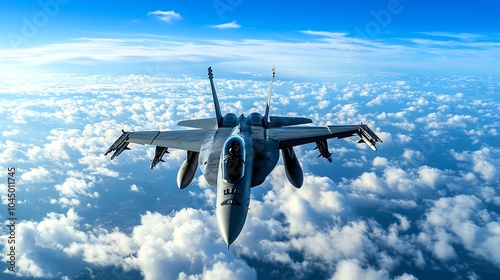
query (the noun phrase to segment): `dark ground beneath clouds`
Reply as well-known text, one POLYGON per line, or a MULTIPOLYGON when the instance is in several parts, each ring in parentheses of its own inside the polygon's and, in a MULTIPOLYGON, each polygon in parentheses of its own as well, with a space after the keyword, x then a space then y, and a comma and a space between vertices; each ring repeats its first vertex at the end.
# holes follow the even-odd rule
MULTIPOLYGON (((500 149, 498 144, 500 89, 498 81, 492 78, 385 74, 371 75, 337 75, 314 82, 278 80, 274 87, 272 114, 306 116, 319 125, 366 123, 384 140, 376 153, 352 139, 328 141, 335 161, 330 164, 317 156, 311 145, 301 146, 297 152, 306 173, 303 188, 295 189, 287 181, 280 163, 264 184, 252 190, 253 198, 245 229, 228 252, 217 231, 214 214, 215 191, 199 173, 188 189, 178 190, 175 183, 176 172, 186 154, 173 150, 158 169, 148 170, 154 149, 136 145, 112 162, 102 154, 123 130, 176 130, 175 124, 182 119, 212 117, 208 81, 197 78, 131 75, 127 76, 37 76, 27 86, 12 78, 0 82, 0 129, 0 168, 5 171, 9 166, 17 167, 19 223, 17 234, 17 276, 31 278, 100 279, 176 279, 308 279, 495 279, 500 273, 500 211, 499 179, 500 149)), ((268 81, 254 76, 250 78, 217 79, 223 111, 236 113, 263 112, 268 81)), ((7 186, 0 183, 2 202, 6 200, 7 186)), ((14 279, 14 275, 4 272, 1 279, 14 279)), ((4 260, 8 248, 2 243, 4 260)), ((6 228, 2 228, 3 239, 7 236, 6 228)))

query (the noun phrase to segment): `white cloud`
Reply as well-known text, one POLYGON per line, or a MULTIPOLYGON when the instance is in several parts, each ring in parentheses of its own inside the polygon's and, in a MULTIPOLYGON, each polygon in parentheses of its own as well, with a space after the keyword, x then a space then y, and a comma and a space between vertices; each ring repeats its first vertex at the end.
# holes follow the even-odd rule
POLYGON ((10 137, 20 134, 20 130, 18 129, 12 129, 14 130, 7 131, 7 130, 2 132, 2 135, 5 137, 10 137))
POLYGON ((480 150, 474 151, 475 152, 465 151, 461 153, 455 152, 452 148, 451 153, 456 160, 461 161, 469 161, 472 165, 472 169, 475 173, 480 175, 484 180, 491 182, 497 180, 497 170, 496 166, 500 165, 500 160, 498 160, 498 155, 500 155, 500 150, 485 147, 480 150))
POLYGON ((87 184, 85 181, 80 179, 70 177, 65 180, 63 184, 56 185, 55 188, 62 195, 60 196, 71 197, 77 197, 79 194, 92 196, 95 194, 88 194, 87 189, 91 188, 91 185, 87 184))
POLYGON ((6 142, 0 141, 0 164, 11 164, 14 162, 22 163, 23 161, 23 152, 21 149, 25 148, 28 145, 8 140, 4 141, 6 142))
POLYGON ((21 174, 20 178, 26 182, 26 183, 31 182, 51 182, 52 180, 51 176, 51 172, 41 165, 40 167, 32 168, 28 171, 21 174))
POLYGON ((210 26, 210 27, 218 29, 236 29, 241 28, 241 25, 239 24, 234 20, 232 22, 228 23, 220 24, 218 25, 214 25, 210 26))
POLYGON ((388 165, 388 159, 384 157, 380 157, 378 156, 374 158, 373 162, 373 166, 376 167, 384 167, 388 165))
POLYGON ((79 223, 82 219, 72 208, 65 214, 49 213, 41 222, 23 221, 19 224, 19 241, 18 270, 20 275, 36 277, 53 277, 59 273, 67 274, 74 270, 82 270, 90 265, 98 267, 107 266, 121 267, 126 271, 132 269, 140 270, 145 279, 177 278, 186 279, 205 279, 209 277, 220 279, 231 272, 240 279, 255 279, 255 271, 229 251, 221 250, 224 246, 221 240, 214 242, 213 237, 217 231, 212 215, 205 211, 190 209, 184 209, 169 216, 149 212, 142 216, 140 225, 136 226, 131 234, 125 234, 116 228, 110 231, 97 226, 87 231, 82 230, 79 223), (41 251, 51 255, 51 259, 41 255, 41 251), (62 259, 71 260, 71 264, 66 264, 62 259), (49 263, 58 259, 62 261, 55 263, 49 263), (30 240, 37 240, 36 244, 30 240))
POLYGON ((385 270, 376 270, 371 267, 365 269, 360 266, 357 261, 347 260, 341 260, 337 265, 337 269, 331 280, 354 279, 379 280, 386 279, 390 279, 388 272, 385 270))
POLYGON ((168 11, 165 11, 158 10, 151 12, 148 12, 148 16, 152 15, 157 17, 159 20, 164 21, 169 23, 175 20, 179 20, 182 19, 181 15, 172 10, 168 11))
POLYGON ((439 169, 433 168, 426 166, 421 166, 418 171, 419 175, 419 179, 423 182, 424 185, 427 185, 433 188, 439 183, 441 176, 442 178, 441 172, 439 169))
POLYGON ((130 187, 130 191, 140 193, 138 192, 143 192, 143 189, 139 187, 135 184, 132 184, 130 187))
POLYGON ((271 203, 284 213, 286 220, 289 225, 289 230, 292 234, 301 233, 314 232, 314 222, 324 215, 333 213, 337 213, 343 211, 343 196, 339 193, 331 189, 332 181, 325 177, 319 177, 305 173, 303 186, 299 189, 294 188, 287 180, 285 174, 283 166, 279 165, 274 170, 269 178, 274 187, 274 192, 268 192, 264 198, 266 201, 271 203), (289 203, 281 203, 281 201, 289 201, 289 203), (285 187, 282 185, 285 181, 285 187))
POLYGON ((402 157, 411 163, 418 162, 422 162, 424 158, 422 152, 415 150, 405 148, 402 157))
MULTIPOLYGON (((21 275, 32 277, 54 277, 60 273, 71 273, 77 264, 75 259, 69 259, 62 254, 61 250, 68 246, 74 242, 84 242, 88 239, 85 233, 77 229, 78 223, 81 219, 73 209, 69 209, 66 214, 48 213, 46 217, 40 222, 28 221, 22 221, 18 224, 17 247, 17 272, 21 275), (63 265, 54 265, 54 262, 63 261, 64 259, 72 261, 63 265)), ((83 265, 80 261, 79 265, 83 265)))
POLYGON ((495 246, 491 245, 500 240, 500 223, 491 220, 491 216, 484 210, 480 210, 482 202, 476 196, 458 195, 453 197, 437 199, 427 213, 424 228, 424 234, 429 236, 425 239, 419 238, 429 244, 437 258, 445 261, 457 257, 457 253, 454 247, 458 244, 462 246, 468 251, 485 258, 497 266, 500 266, 500 254, 495 246), (480 216, 481 212, 486 216, 480 216))
POLYGON ((404 274, 395 278, 395 280, 417 280, 419 279, 414 276, 406 273, 404 273, 404 274))
MULTIPOLYGON (((67 84, 35 76, 32 84, 4 82, 9 91, 29 95, 23 120, 28 123, 15 123, 11 128, 25 132, 43 121, 45 126, 27 143, 0 141, 0 149, 7 158, 0 159, 1 165, 10 165, 13 157, 21 161, 18 177, 31 183, 34 197, 43 197, 24 206, 60 209, 50 203, 73 208, 63 214, 52 213, 41 219, 24 216, 22 239, 24 248, 18 262, 23 275, 54 278, 74 277, 75 271, 109 269, 114 267, 153 278, 159 275, 184 279, 221 278, 231 269, 240 278, 256 278, 262 264, 279 272, 284 269, 303 279, 310 278, 312 273, 333 276, 342 272, 382 278, 415 279, 409 274, 397 275, 402 267, 411 267, 420 279, 420 270, 441 269, 443 273, 471 275, 468 263, 477 261, 496 267, 500 266, 500 257, 494 249, 498 243, 498 217, 492 208, 500 205, 497 186, 499 150, 488 145, 492 139, 485 133, 495 127, 495 123, 471 128, 479 139, 484 139, 479 147, 469 146, 468 135, 439 127, 440 139, 432 139, 439 147, 432 155, 418 145, 414 135, 427 135, 427 123, 447 124, 447 116, 468 116, 494 120, 497 103, 480 102, 476 116, 468 112, 451 113, 453 100, 449 101, 450 108, 433 114, 438 102, 412 81, 387 83, 382 79, 366 85, 334 83, 284 82, 275 84, 277 98, 289 103, 273 102, 273 111, 302 116, 305 108, 317 106, 320 100, 330 100, 333 109, 315 109, 309 113, 318 122, 336 124, 340 121, 373 120, 383 112, 386 100, 393 107, 372 126, 388 132, 379 134, 384 140, 377 153, 334 139, 329 141, 333 154, 341 159, 330 166, 316 160, 317 152, 304 147, 299 154, 305 173, 304 187, 296 189, 289 185, 280 164, 263 185, 252 189, 253 196, 246 225, 240 237, 227 252, 216 228, 214 215, 215 191, 200 175, 193 183, 181 202, 167 203, 164 197, 172 195, 170 186, 177 190, 171 176, 185 155, 183 151, 172 151, 158 170, 147 170, 154 148, 136 145, 112 162, 101 154, 120 134, 120 129, 133 130, 172 129, 177 120, 192 116, 212 117, 210 94, 205 80, 190 78, 172 78, 153 75, 64 77, 67 84), (146 188, 149 196, 162 198, 151 203, 147 200, 134 200, 134 206, 148 203, 142 210, 120 209, 121 203, 138 195, 132 191, 146 188), (371 92, 366 101, 387 91, 380 107, 376 105, 367 110, 358 99, 363 89, 371 92), (335 89, 353 94, 346 103, 340 98, 328 99, 335 89), (37 91, 53 93, 54 107, 40 101, 46 97, 37 91), (393 121, 415 124, 410 134, 402 127, 392 125, 393 121), (114 208, 113 221, 101 214, 107 206, 114 208), (347 158, 360 168, 345 168, 347 158), (39 179, 55 181, 47 188, 39 179), (102 199, 106 195, 116 196, 117 201, 102 199), (415 111, 403 107, 414 103, 415 111), (62 118, 70 118, 74 122, 66 123, 62 118), (147 210, 160 211, 164 214, 146 212, 147 210), (449 152, 452 146, 462 150, 449 152), (97 223, 92 215, 99 215, 100 219, 97 223), (69 262, 71 267, 57 266, 69 262), (412 89, 402 89, 410 83, 412 89), (141 221, 133 220, 141 214, 141 221), (59 228, 50 228, 51 222, 59 228)), ((221 80, 221 99, 225 110, 246 110, 251 106, 262 111, 268 84, 266 76, 266 82, 241 79, 221 80)), ((16 117, 12 109, 3 109, 11 122, 16 117)), ((450 85, 461 84, 454 80, 442 78, 450 85)), ((466 104, 468 95, 464 94, 460 102, 466 104)), ((6 184, 1 184, 2 194, 6 194, 6 184)), ((462 119, 471 124, 471 118, 462 119)), ((346 138, 354 144, 355 138, 346 138)))
POLYGON ((72 177, 68 177, 62 184, 58 184, 54 186, 55 190, 58 191, 60 197, 58 200, 52 199, 51 202, 53 204, 57 202, 64 207, 72 207, 80 205, 79 197, 88 197, 95 198, 99 197, 99 192, 90 192, 90 190, 94 184, 93 182, 88 183, 84 180, 72 177))
POLYGON ((412 139, 413 138, 407 135, 401 134, 397 134, 398 142, 402 144, 404 144, 409 143, 412 139))
POLYGON ((382 183, 374 172, 364 172, 361 176, 353 181, 352 184, 355 188, 359 188, 361 190, 370 192, 375 193, 383 193, 383 190, 382 183))

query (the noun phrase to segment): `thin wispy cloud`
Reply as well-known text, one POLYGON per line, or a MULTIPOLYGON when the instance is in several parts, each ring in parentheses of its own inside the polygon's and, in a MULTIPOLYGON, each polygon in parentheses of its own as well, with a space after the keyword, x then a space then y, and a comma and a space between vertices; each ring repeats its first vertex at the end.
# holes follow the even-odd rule
POLYGON ((182 19, 181 15, 172 10, 170 11, 165 11, 157 10, 153 12, 148 12, 148 16, 156 16, 159 20, 164 21, 169 23, 175 20, 179 20, 182 19))
POLYGON ((473 41, 483 39, 487 39, 487 36, 481 34, 467 33, 461 33, 441 32, 419 32, 419 34, 427 35, 433 37, 442 37, 461 40, 464 41, 473 41))
POLYGON ((484 74, 489 75, 499 72, 498 68, 500 57, 497 50, 500 45, 499 38, 492 36, 476 41, 467 42, 461 41, 450 42, 449 38, 409 38, 396 42, 389 40, 373 40, 351 37, 344 33, 337 33, 314 31, 302 31, 294 41, 282 40, 256 39, 231 40, 197 39, 140 36, 135 38, 77 38, 63 43, 42 45, 37 47, 18 49, 15 53, 8 49, 0 49, 0 64, 10 67, 9 71, 21 66, 44 65, 96 65, 115 69, 118 63, 128 63, 135 64, 134 69, 143 69, 136 64, 156 62, 176 62, 209 63, 215 59, 221 64, 251 70, 264 64, 278 64, 291 71, 310 71, 323 72, 350 71, 429 71, 434 72, 443 71, 457 74, 466 69, 467 73, 484 74))
POLYGON ((236 22, 238 21, 233 20, 232 22, 216 25, 209 26, 212 28, 221 29, 238 29, 242 27, 241 25, 236 22))

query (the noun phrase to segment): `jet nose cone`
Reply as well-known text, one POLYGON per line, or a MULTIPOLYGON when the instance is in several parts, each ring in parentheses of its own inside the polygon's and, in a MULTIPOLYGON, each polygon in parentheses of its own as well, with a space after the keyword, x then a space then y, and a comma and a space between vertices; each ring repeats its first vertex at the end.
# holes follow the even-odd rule
POLYGON ((247 213, 247 208, 243 205, 219 205, 216 210, 217 222, 220 233, 223 239, 227 244, 229 250, 229 246, 233 243, 239 235, 244 225, 246 219, 247 213))

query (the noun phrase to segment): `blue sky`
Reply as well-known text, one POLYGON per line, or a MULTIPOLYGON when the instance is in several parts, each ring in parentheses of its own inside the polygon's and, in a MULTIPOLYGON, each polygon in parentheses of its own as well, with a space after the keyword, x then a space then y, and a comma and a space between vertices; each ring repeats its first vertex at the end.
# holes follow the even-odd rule
POLYGON ((276 2, 232 0, 205 1, 201 3, 192 1, 108 1, 101 3, 89 1, 2 1, 1 17, 0 60, 4 66, 3 72, 71 71, 87 73, 105 72, 142 73, 148 68, 161 66, 165 72, 191 72, 200 66, 219 65, 223 70, 250 71, 268 69, 271 63, 292 73, 304 71, 330 72, 353 71, 428 73, 446 72, 452 74, 497 75, 499 70, 500 22, 496 14, 500 5, 494 1, 420 1, 412 0, 356 1, 316 1, 276 2))
MULTIPOLYGON (((368 279, 373 280, 456 279, 497 279, 500 272, 500 117, 497 110, 500 106, 500 26, 498 1, 426 1, 422 0, 378 1, 251 1, 247 0, 195 1, 78 1, 74 0, 0 1, 0 171, 15 165, 18 188, 17 274, 7 273, 7 244, 0 242, 2 279, 284 279, 368 279), (367 123, 383 140, 376 153, 352 138, 329 140, 333 163, 325 162, 311 144, 295 148, 304 172, 304 186, 298 190, 288 183, 281 161, 262 185, 252 189, 251 209, 241 235, 228 251, 217 230, 214 210, 216 189, 208 185, 199 170, 189 188, 178 190, 175 178, 186 152, 172 149, 155 170, 148 169, 155 147, 134 145, 113 161, 102 155, 124 129, 129 131, 178 129, 178 120, 213 117, 214 111, 205 69, 212 64, 222 112, 239 114, 264 111, 271 67, 277 68, 270 114, 309 117, 315 125, 367 123)), ((0 174, 0 220, 6 221, 7 185, 0 174)), ((7 240, 7 227, 0 227, 0 240, 7 240)))

